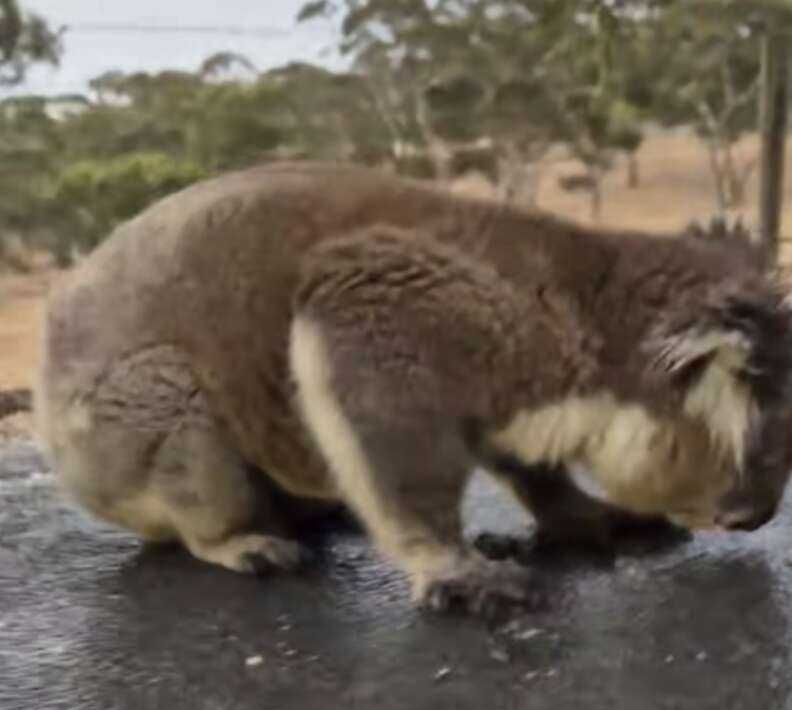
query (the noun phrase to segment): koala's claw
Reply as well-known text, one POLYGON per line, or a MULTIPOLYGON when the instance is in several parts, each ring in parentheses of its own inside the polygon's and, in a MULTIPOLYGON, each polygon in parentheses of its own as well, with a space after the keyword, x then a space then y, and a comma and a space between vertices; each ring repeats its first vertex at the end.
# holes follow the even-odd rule
POLYGON ((433 576, 425 584, 419 596, 419 602, 422 607, 437 612, 464 611, 488 619, 492 619, 506 609, 514 607, 531 607, 537 605, 538 599, 536 591, 532 587, 533 576, 525 569, 510 561, 493 561, 477 558, 453 569, 433 576))
POLYGON ((295 541, 264 535, 249 535, 238 538, 239 556, 239 561, 233 566, 240 571, 260 575, 266 575, 276 571, 296 571, 310 562, 310 551, 295 541))

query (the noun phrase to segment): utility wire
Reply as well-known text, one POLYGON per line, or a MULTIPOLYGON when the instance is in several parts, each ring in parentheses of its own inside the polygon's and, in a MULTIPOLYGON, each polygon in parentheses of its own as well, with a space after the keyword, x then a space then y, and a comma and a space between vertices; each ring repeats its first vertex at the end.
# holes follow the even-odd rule
POLYGON ((127 24, 117 23, 78 23, 64 25, 64 29, 69 32, 99 32, 132 33, 190 34, 212 34, 235 35, 264 36, 270 37, 291 35, 292 30, 287 28, 267 26, 241 26, 233 25, 225 26, 169 25, 127 24))

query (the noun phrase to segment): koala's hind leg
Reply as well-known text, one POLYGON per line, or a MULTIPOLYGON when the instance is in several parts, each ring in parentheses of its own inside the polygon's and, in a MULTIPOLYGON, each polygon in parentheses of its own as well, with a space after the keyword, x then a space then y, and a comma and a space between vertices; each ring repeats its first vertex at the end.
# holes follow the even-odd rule
POLYGON ((130 529, 149 541, 180 540, 196 558, 240 572, 260 572, 268 568, 294 568, 301 559, 301 547, 286 536, 286 525, 273 505, 264 479, 258 480, 248 464, 232 449, 210 410, 184 355, 168 345, 143 350, 118 362, 92 391, 62 403, 50 401, 43 408, 49 443, 60 482, 69 494, 100 518, 130 529))
POLYGON ((151 471, 151 486, 153 494, 163 501, 166 514, 178 537, 194 556, 204 561, 243 573, 261 573, 278 569, 289 570, 297 568, 306 557, 297 541, 289 539, 290 528, 288 522, 275 507, 264 474, 246 464, 237 453, 229 449, 217 430, 199 428, 174 430, 162 444, 151 471))
POLYGON ((370 399, 368 387, 386 386, 387 375, 375 378, 376 384, 367 379, 364 369, 352 367, 341 391, 334 375, 335 365, 319 326, 312 321, 298 317, 292 328, 291 361, 303 417, 335 477, 344 500, 362 520, 379 548, 409 574, 415 601, 438 610, 458 605, 487 616, 503 603, 528 601, 531 590, 529 572, 512 562, 491 562, 464 544, 461 537, 460 502, 472 465, 461 435, 453 431, 453 424, 416 411, 415 417, 394 416, 388 411, 387 398, 377 405, 378 396, 370 399))

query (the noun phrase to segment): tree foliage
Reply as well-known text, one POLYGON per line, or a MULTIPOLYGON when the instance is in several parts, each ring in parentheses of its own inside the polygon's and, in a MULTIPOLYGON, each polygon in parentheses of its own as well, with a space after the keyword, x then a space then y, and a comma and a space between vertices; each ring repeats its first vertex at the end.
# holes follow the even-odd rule
MULTIPOLYGON (((338 47, 351 60, 348 72, 331 72, 311 64, 293 63, 260 73, 244 56, 226 51, 208 57, 195 71, 107 73, 91 81, 91 99, 83 111, 54 118, 45 99, 33 97, 0 101, 0 193, 0 227, 56 246, 65 260, 73 247, 89 249, 118 223, 155 199, 204 176, 274 158, 348 159, 422 177, 447 178, 475 167, 497 182, 505 199, 529 195, 548 148, 560 145, 582 165, 594 212, 599 208, 601 178, 619 158, 636 155, 648 123, 692 126, 709 154, 720 208, 738 204, 752 166, 737 159, 734 143, 757 123, 758 39, 767 27, 792 27, 792 14, 785 0, 670 0, 312 0, 303 6, 297 21, 314 23, 330 16, 339 28, 338 47)), ((59 38, 41 20, 21 13, 15 2, 0 0, 0 81, 17 80, 30 60, 56 60, 59 38)))
POLYGON ((90 250, 120 221, 132 217, 152 201, 165 196, 205 177, 207 173, 200 165, 187 161, 175 161, 165 154, 154 152, 134 152, 103 161, 86 159, 68 165, 59 175, 54 188, 53 202, 64 208, 68 205, 62 216, 64 222, 69 222, 81 240, 79 246, 90 250))
POLYGON ((759 85, 758 40, 764 28, 756 11, 736 13, 733 3, 726 1, 702 2, 693 18, 682 6, 674 5, 666 9, 655 24, 653 35, 666 50, 656 59, 654 114, 659 121, 668 125, 691 125, 706 147, 714 180, 717 203, 720 210, 741 205, 743 200, 746 182, 755 165, 754 161, 739 163, 734 155, 734 146, 746 132, 756 128, 759 85))
POLYGON ((563 141, 596 179, 610 164, 615 151, 633 152, 641 144, 642 124, 653 97, 642 85, 648 71, 635 2, 627 7, 590 0, 478 0, 427 2, 423 0, 329 0, 307 4, 298 17, 307 20, 333 12, 342 14, 340 48, 353 57, 356 69, 371 79, 372 91, 394 125, 393 134, 415 150, 440 156, 438 173, 444 172, 441 159, 452 160, 454 145, 484 140, 492 142, 504 173, 509 165, 536 161, 551 143, 563 141))
POLYGON ((19 83, 24 78, 26 70, 30 63, 42 61, 57 64, 61 49, 60 34, 52 30, 43 19, 34 14, 24 12, 15 0, 0 0, 0 86, 19 83))
POLYGON ((55 121, 48 112, 49 101, 41 97, 13 98, 0 102, 0 189, 8 199, 0 200, 0 231, 20 233, 51 247, 55 230, 63 243, 56 250, 61 261, 67 261, 73 251, 90 249, 116 225, 155 199, 205 176, 268 159, 305 157, 352 160, 380 165, 391 155, 391 143, 362 78, 354 74, 335 74, 310 65, 293 64, 253 76, 253 80, 224 79, 223 74, 233 64, 249 70, 252 65, 238 55, 214 55, 193 72, 165 71, 152 74, 110 72, 90 82, 96 98, 84 109, 55 121))
POLYGON ((587 170, 596 208, 599 179, 619 154, 633 155, 641 143, 646 122, 692 125, 708 150, 720 208, 739 204, 752 164, 737 164, 732 147, 745 130, 756 125, 756 89, 758 80, 757 37, 768 28, 792 27, 792 10, 787 0, 758 0, 749 4, 736 0, 491 0, 316 0, 306 3, 297 18, 304 22, 335 15, 340 21, 339 47, 352 58, 360 73, 372 77, 372 90, 399 130, 400 140, 415 144, 415 149, 451 159, 447 144, 486 139, 492 142, 498 155, 519 163, 534 161, 551 142, 562 142, 587 170))

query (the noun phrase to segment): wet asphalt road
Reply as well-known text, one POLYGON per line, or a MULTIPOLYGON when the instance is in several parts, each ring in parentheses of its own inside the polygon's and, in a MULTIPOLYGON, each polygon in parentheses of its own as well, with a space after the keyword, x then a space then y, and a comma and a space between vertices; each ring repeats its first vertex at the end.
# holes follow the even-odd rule
MULTIPOLYGON (((792 708, 792 677, 789 651, 792 632, 792 510, 789 504, 776 522, 751 535, 701 535, 689 542, 650 548, 644 543, 623 546, 614 562, 573 559, 536 561, 537 582, 550 598, 547 607, 492 628, 476 620, 424 616, 410 609, 403 578, 378 560, 360 534, 342 530, 329 533, 319 544, 320 563, 301 577, 252 579, 201 564, 178 550, 147 550, 133 537, 91 521, 61 501, 34 445, 17 441, 0 450, 0 710, 47 710, 300 708, 444 709, 448 708, 588 710, 792 708)), ((478 484, 469 499, 471 533, 483 528, 527 533, 522 516, 487 487, 478 484)))

